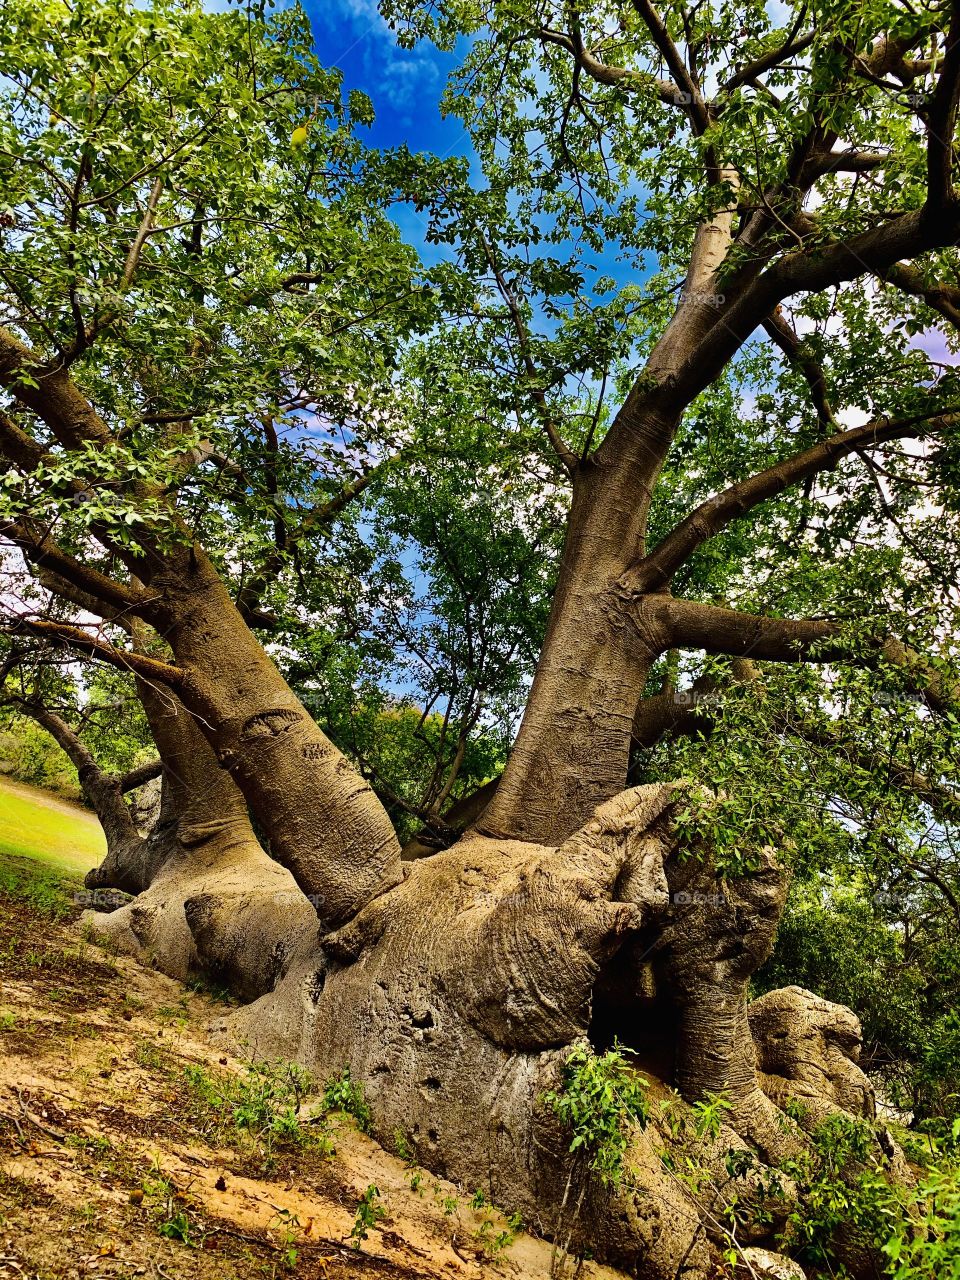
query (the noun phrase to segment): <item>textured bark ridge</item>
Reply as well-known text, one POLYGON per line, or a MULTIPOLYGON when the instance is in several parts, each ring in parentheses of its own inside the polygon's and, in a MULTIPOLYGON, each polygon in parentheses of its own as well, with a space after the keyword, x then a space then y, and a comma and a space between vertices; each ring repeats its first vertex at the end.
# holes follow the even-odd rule
POLYGON ((158 593, 155 619, 186 675, 177 695, 192 715, 222 768, 232 778, 268 840, 272 856, 288 869, 303 893, 312 899, 316 915, 328 929, 346 922, 371 896, 396 882, 400 873, 400 847, 388 816, 370 788, 309 715, 242 618, 210 561, 194 547, 174 572, 155 576, 150 587, 158 593))
POLYGON ((757 1067, 762 1074, 764 1090, 775 1099, 783 1103, 789 1097, 796 1097, 818 1109, 839 1108, 853 1115, 871 1119, 876 1115, 875 1097, 871 1083, 858 1065, 861 1046, 861 1027, 851 1010, 829 1002, 801 988, 793 986, 770 992, 751 1003, 748 1012, 750 1029, 757 1047, 757 1067))
POLYGON ((245 816, 189 825, 182 820, 163 835, 164 859, 147 889, 112 913, 86 912, 82 922, 94 937, 182 981, 200 974, 250 1000, 272 989, 299 950, 308 951, 316 944, 316 913, 285 870, 265 856, 245 816))
MULTIPOLYGON (((831 1003, 802 988, 793 986, 773 991, 752 1002, 748 1009, 749 1025, 756 1048, 757 1076, 765 1093, 781 1107, 790 1097, 803 1103, 802 1126, 809 1131, 817 1127, 828 1116, 838 1111, 873 1122, 877 1117, 876 1098, 872 1084, 858 1064, 862 1043, 860 1022, 849 1008, 831 1003)), ((881 1125, 876 1129, 878 1153, 895 1179, 906 1184, 914 1180, 903 1153, 881 1125)))
MULTIPOLYGON (((649 1280, 704 1280, 719 1240, 715 1221, 727 1195, 757 1202, 764 1196, 757 1171, 724 1182, 723 1197, 707 1211, 658 1158, 665 1137, 654 1124, 635 1136, 627 1161, 635 1173, 619 1190, 603 1186, 569 1153, 569 1140, 543 1096, 561 1085, 561 1069, 572 1045, 603 1037, 604 1019, 615 1018, 626 1041, 637 1044, 653 1099, 670 1097, 669 1072, 648 1070, 649 1046, 673 1036, 678 1083, 691 1099, 707 1088, 726 1091, 735 1104, 731 1122, 712 1143, 697 1142, 695 1155, 720 1170, 726 1150, 749 1147, 767 1156, 803 1148, 805 1138, 760 1090, 744 992, 747 978, 768 951, 785 884, 771 857, 756 876, 739 881, 723 902, 702 901, 719 884, 709 866, 693 858, 678 862, 668 827, 675 788, 651 785, 620 794, 558 848, 470 834, 451 849, 406 865, 404 881, 372 901, 347 925, 322 939, 318 953, 303 957, 271 993, 222 1020, 220 1034, 245 1041, 256 1055, 297 1057, 325 1077, 347 1066, 369 1096, 378 1136, 389 1143, 400 1129, 426 1167, 487 1191, 493 1199, 555 1239, 600 1255, 649 1280)), ((768 1245, 789 1207, 782 1195, 751 1242, 768 1245)), ((857 1071, 836 1041, 832 1079, 857 1071)), ((772 1061, 762 1020, 757 1023, 762 1063, 772 1061)))

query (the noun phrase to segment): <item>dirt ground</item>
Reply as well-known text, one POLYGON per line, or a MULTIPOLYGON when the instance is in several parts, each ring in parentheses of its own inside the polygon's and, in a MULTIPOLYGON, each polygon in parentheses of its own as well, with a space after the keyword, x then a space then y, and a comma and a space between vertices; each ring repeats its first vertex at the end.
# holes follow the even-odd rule
MULTIPOLYGON (((342 1277, 441 1278, 572 1276, 575 1269, 570 1259, 553 1259, 550 1245, 510 1226, 498 1210, 375 1144, 343 1113, 324 1114, 315 1099, 306 1098, 288 1133, 240 1127, 237 1098, 250 1080, 263 1085, 246 1064, 205 1042, 204 1027, 224 1011, 215 994, 194 991, 84 941, 75 923, 56 921, 27 901, 0 892, 0 1277, 22 1280, 95 1280, 143 1276, 153 1280, 244 1280, 256 1277, 338 1280, 342 1277)), ((612 1280, 621 1273, 587 1262, 577 1274, 597 1280, 612 1280)))

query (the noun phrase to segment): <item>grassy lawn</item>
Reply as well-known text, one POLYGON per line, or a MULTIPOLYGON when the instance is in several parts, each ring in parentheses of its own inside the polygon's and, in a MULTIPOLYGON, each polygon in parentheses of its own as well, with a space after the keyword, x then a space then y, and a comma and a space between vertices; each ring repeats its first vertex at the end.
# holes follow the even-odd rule
POLYGON ((44 865, 50 872, 80 876, 101 861, 105 853, 105 842, 99 822, 90 812, 41 790, 0 778, 0 853, 5 859, 26 857, 44 865))

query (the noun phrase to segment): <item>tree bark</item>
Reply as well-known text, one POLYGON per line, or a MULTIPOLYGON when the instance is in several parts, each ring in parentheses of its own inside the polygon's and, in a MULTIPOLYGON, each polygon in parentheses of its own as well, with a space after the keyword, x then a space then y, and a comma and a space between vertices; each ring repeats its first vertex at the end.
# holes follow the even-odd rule
POLYGON ((141 679, 137 684, 163 763, 161 814, 153 831, 124 865, 118 850, 87 878, 88 887, 111 885, 137 893, 133 901, 110 914, 88 913, 85 921, 95 936, 181 980, 198 975, 229 988, 244 999, 253 999, 271 989, 300 950, 315 948, 317 933, 316 911, 288 873, 265 854, 255 836, 243 796, 230 775, 221 769, 192 715, 169 690, 157 690, 141 679))
POLYGON ((237 609, 220 578, 201 549, 193 547, 175 569, 155 575, 150 584, 156 601, 143 613, 170 645, 183 676, 177 685, 177 699, 189 711, 223 767, 238 786, 268 841, 271 855, 288 868, 326 926, 333 926, 350 918, 370 897, 393 884, 400 875, 400 846, 389 818, 372 790, 309 716, 237 609))
POLYGON ((623 465, 613 477, 605 466, 590 464, 575 477, 573 501, 550 620, 519 733, 494 798, 477 825, 482 834, 559 844, 582 824, 597 806, 621 791, 626 780, 634 716, 651 662, 668 647, 658 625, 648 621, 641 607, 625 608, 619 583, 642 543, 646 504, 642 494, 632 487, 630 467, 623 465))
MULTIPOLYGON (((771 1157, 802 1150, 806 1139, 760 1090, 745 998, 746 982, 769 948, 786 881, 772 858, 758 874, 721 888, 702 851, 679 860, 670 829, 675 787, 651 785, 620 793, 558 847, 471 834, 447 850, 408 865, 406 878, 294 964, 273 992, 219 1022, 218 1034, 264 1058, 293 1057, 326 1076, 348 1067, 371 1103, 375 1136, 392 1143, 399 1129, 423 1166, 474 1187, 552 1237, 650 1280, 707 1280, 728 1241, 717 1227, 725 1204, 758 1205, 758 1222, 739 1229, 741 1242, 772 1245, 794 1203, 789 1192, 764 1191, 763 1164, 739 1177, 724 1171, 725 1152, 747 1148, 771 1157), (577 1153, 544 1095, 564 1088, 563 1066, 572 1048, 597 1038, 597 1003, 615 991, 617 1032, 642 1050, 638 1065, 648 1082, 653 1116, 646 1131, 634 1130, 626 1157, 629 1174, 620 1186, 603 1185, 577 1153), (716 1139, 674 1139, 657 1116, 673 1082, 691 1102, 709 1088, 728 1092, 734 1110, 716 1139), (669 1070, 658 1069, 641 1048, 656 1000, 675 1004, 677 1017, 657 1023, 658 1036, 674 1036, 669 1070), (708 1203, 673 1175, 659 1155, 664 1149, 717 1171, 708 1203)), ((831 1058, 832 1079, 859 1076, 840 1047, 831 1058)), ((824 1103, 836 1111, 851 1094, 836 1091, 824 1103)), ((761 1058, 772 1063, 774 1048, 762 1047, 761 1058)))

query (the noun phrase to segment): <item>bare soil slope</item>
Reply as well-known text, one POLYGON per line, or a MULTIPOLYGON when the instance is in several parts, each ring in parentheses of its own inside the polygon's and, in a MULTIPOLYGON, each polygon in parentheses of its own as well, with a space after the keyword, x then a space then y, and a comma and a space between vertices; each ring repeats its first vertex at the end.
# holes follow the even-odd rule
MULTIPOLYGON (((494 1207, 377 1146, 343 1113, 330 1114, 316 1097, 307 1097, 291 1118, 289 1080, 280 1068, 259 1073, 205 1041, 204 1027, 224 1010, 213 994, 196 992, 84 941, 73 923, 53 920, 38 904, 0 892, 0 1276, 31 1280, 148 1276, 176 1280, 244 1280, 254 1277, 417 1277, 456 1280, 482 1276, 531 1277, 572 1274, 572 1265, 551 1257, 551 1246, 511 1227, 494 1207)), ((610 1280, 620 1274, 587 1262, 579 1275, 610 1280)))

